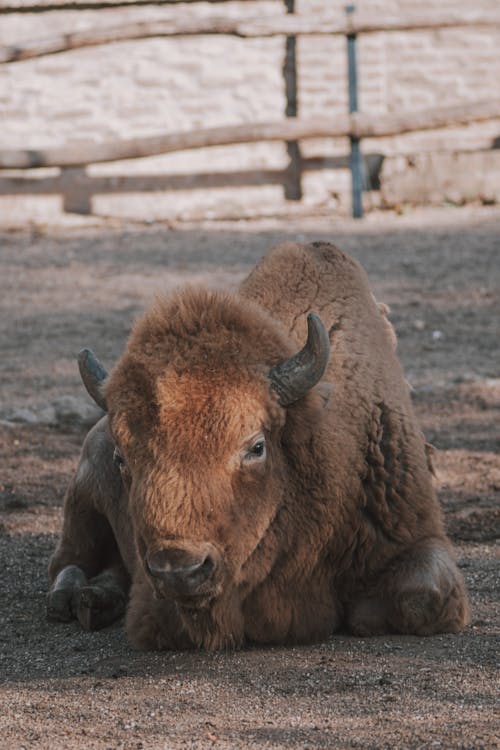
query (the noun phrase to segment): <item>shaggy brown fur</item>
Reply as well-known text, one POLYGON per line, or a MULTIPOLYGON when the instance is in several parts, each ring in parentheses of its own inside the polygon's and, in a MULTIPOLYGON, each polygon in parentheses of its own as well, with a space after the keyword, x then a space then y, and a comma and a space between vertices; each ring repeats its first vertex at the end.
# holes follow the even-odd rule
POLYGON ((129 575, 133 580, 126 624, 131 642, 139 648, 232 647, 246 643, 298 643, 326 638, 343 625, 359 636, 391 632, 423 634, 461 630, 468 621, 468 606, 462 578, 454 562, 431 481, 424 438, 416 423, 406 383, 395 352, 395 337, 384 307, 376 305, 360 265, 330 244, 286 245, 274 249, 249 276, 235 296, 190 288, 159 302, 134 327, 126 350, 105 385, 109 413, 88 436, 77 474, 67 494, 63 537, 49 567, 53 583, 48 612, 58 620, 77 615, 85 627, 99 627, 116 617, 123 607, 129 575), (297 351, 306 340, 306 315, 316 311, 330 334, 331 354, 324 381, 287 409, 280 406, 267 378, 270 368, 297 351), (173 555, 183 560, 184 571, 214 566, 207 580, 196 584, 196 599, 171 577, 173 555), (166 585, 153 578, 154 565, 164 566, 166 585), (258 454, 265 439, 267 455, 258 454))

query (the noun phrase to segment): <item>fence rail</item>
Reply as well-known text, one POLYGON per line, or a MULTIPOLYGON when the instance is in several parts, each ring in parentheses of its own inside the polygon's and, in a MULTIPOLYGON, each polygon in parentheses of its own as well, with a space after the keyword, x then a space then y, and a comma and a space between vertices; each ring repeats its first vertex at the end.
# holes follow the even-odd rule
POLYGON ((379 15, 355 13, 339 19, 330 15, 310 17, 292 14, 273 17, 238 20, 215 16, 202 19, 189 19, 176 17, 146 22, 137 22, 105 28, 96 28, 70 33, 59 34, 43 39, 16 45, 0 46, 0 63, 8 63, 70 51, 87 47, 119 42, 159 37, 166 37, 219 34, 236 36, 242 38, 257 38, 279 36, 320 35, 324 36, 339 35, 345 36, 370 33, 423 30, 476 26, 481 27, 500 26, 500 10, 489 14, 472 12, 466 15, 450 13, 435 15, 430 19, 427 15, 415 14, 387 18, 381 21, 379 15))
POLYGON ((0 150, 0 169, 30 169, 44 167, 76 167, 99 163, 142 158, 179 151, 246 143, 282 141, 296 141, 306 139, 332 137, 378 138, 392 136, 420 130, 427 130, 482 121, 500 116, 500 99, 492 101, 473 102, 469 104, 422 110, 417 112, 378 116, 356 113, 335 118, 292 118, 278 122, 249 124, 219 127, 108 142, 71 145, 62 147, 37 150, 0 150))
MULTIPOLYGON (((153 6, 173 6, 199 3, 201 0, 73 0, 44 0, 41 2, 28 2, 24 0, 13 1, 3 0, 0 6, 0 14, 29 13, 43 13, 62 10, 67 11, 94 10, 129 7, 142 7, 146 5, 153 6)), ((228 0, 203 0, 210 4, 223 4, 228 0)), ((254 2, 254 0, 239 0, 239 2, 254 2)))
MULTIPOLYGON (((178 151, 247 143, 281 141, 287 144, 290 163, 284 170, 263 170, 262 174, 239 172, 227 173, 227 184, 283 184, 286 199, 300 200, 301 196, 301 175, 307 168, 322 168, 322 164, 301 158, 299 143, 304 139, 349 137, 351 144, 351 169, 353 180, 353 216, 362 216, 363 167, 359 146, 361 138, 382 138, 412 132, 468 124, 500 117, 500 97, 451 106, 376 116, 357 112, 355 42, 358 34, 470 27, 500 26, 500 10, 488 13, 472 11, 466 15, 450 12, 435 14, 430 18, 419 13, 382 19, 378 16, 355 12, 351 5, 342 18, 327 16, 303 16, 294 12, 294 0, 285 0, 286 13, 275 17, 232 19, 213 16, 202 19, 176 15, 156 21, 131 23, 113 27, 86 30, 15 45, 0 46, 0 63, 10 63, 107 43, 158 37, 170 37, 209 34, 228 34, 244 38, 286 36, 286 62, 283 68, 287 101, 286 120, 209 128, 101 143, 74 144, 44 149, 0 150, 0 170, 25 170, 46 167, 59 167, 62 175, 39 180, 25 179, 24 184, 33 186, 37 195, 45 189, 50 192, 62 187, 66 209, 87 213, 91 211, 90 197, 94 192, 110 190, 110 186, 105 178, 90 178, 85 171, 87 165, 149 157, 178 151), (297 115, 297 101, 294 39, 300 35, 341 35, 347 38, 349 54, 350 113, 334 118, 307 118, 297 115)), ((224 175, 175 176, 156 178, 155 184, 169 189, 222 186, 224 175)), ((0 195, 11 189, 17 194, 23 192, 23 178, 5 175, 0 182, 0 195)), ((126 5, 141 5, 143 0, 134 0, 126 5)), ((82 2, 70 6, 54 4, 58 7, 80 7, 82 2)), ((111 7, 118 7, 119 3, 110 2, 111 7)), ((113 178, 117 187, 121 178, 113 178)), ((97 7, 90 1, 88 7, 97 7)))

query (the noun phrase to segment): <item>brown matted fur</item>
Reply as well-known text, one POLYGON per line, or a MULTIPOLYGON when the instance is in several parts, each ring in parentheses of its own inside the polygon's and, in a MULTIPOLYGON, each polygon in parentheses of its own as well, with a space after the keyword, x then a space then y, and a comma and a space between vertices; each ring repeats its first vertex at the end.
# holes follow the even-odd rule
POLYGON ((129 638, 138 648, 239 647, 246 642, 295 643, 324 639, 343 626, 359 636, 391 632, 424 634, 461 630, 468 621, 468 605, 462 578, 454 562, 433 486, 424 438, 416 422, 407 385, 395 351, 396 340, 384 306, 376 304, 363 269, 331 244, 298 245, 289 243, 275 248, 253 271, 235 295, 190 287, 158 301, 133 328, 126 350, 106 382, 105 395, 109 413, 88 436, 76 476, 67 494, 63 536, 49 568, 53 586, 48 608, 57 620, 76 615, 85 627, 101 627, 119 613, 130 577, 132 582, 126 621, 129 638), (270 368, 296 352, 306 340, 306 317, 311 310, 319 315, 330 336, 330 359, 322 381, 289 407, 281 406, 268 378, 270 368), (80 571, 66 589, 61 582, 73 570, 80 571))

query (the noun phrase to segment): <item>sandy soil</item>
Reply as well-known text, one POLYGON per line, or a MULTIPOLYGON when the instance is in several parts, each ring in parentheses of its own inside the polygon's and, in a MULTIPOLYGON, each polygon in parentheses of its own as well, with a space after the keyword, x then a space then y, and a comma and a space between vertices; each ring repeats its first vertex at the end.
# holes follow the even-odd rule
POLYGON ((499 747, 498 662, 500 627, 498 548, 500 517, 500 360, 500 213, 499 209, 422 211, 408 217, 374 216, 360 224, 321 219, 275 223, 162 227, 134 227, 0 234, 0 508, 3 514, 0 530, 0 748, 127 748, 464 748, 499 747), (270 245, 284 239, 324 239, 334 241, 364 263, 378 299, 390 305, 408 378, 414 387, 415 404, 427 438, 436 446, 437 485, 472 600, 472 625, 462 634, 423 638, 390 636, 363 640, 340 635, 313 647, 253 649, 237 653, 136 653, 127 645, 121 624, 94 634, 84 633, 76 624, 52 625, 45 621, 46 566, 61 526, 63 494, 85 433, 74 421, 14 423, 8 419, 28 406, 36 416, 61 396, 83 398, 74 358, 81 346, 90 345, 108 365, 119 355, 132 320, 158 292, 188 280, 233 287, 270 245))

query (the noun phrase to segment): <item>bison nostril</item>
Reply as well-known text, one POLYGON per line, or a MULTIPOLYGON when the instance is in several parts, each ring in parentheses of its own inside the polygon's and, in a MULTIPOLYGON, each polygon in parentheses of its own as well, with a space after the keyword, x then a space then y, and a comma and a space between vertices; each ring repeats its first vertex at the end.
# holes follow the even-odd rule
POLYGON ((205 580, 210 577, 213 573, 215 569, 215 563, 213 559, 208 555, 207 555, 205 559, 200 562, 198 566, 193 566, 192 573, 202 580, 205 580))

